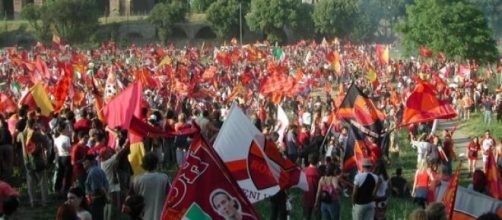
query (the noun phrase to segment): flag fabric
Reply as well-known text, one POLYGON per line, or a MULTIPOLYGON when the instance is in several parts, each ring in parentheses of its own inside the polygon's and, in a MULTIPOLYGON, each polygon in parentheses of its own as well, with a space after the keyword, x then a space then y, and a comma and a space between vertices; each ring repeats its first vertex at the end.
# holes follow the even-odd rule
POLYGON ((133 116, 139 117, 141 112, 140 104, 142 95, 142 87, 141 83, 135 82, 115 97, 104 107, 103 112, 105 118, 107 122, 107 126, 113 129, 117 127, 124 129, 129 129, 130 125, 133 116))
POLYGON ((459 182, 461 166, 462 162, 459 162, 457 166, 456 170, 449 182, 448 187, 445 192, 443 196, 443 204, 445 204, 447 217, 448 219, 452 219, 452 217, 455 205, 456 195, 459 182))
POLYGON ((388 47, 380 44, 375 45, 376 59, 379 61, 380 65, 387 64, 389 63, 389 51, 388 47))
POLYGON ((431 50, 426 47, 421 47, 419 50, 419 55, 423 57, 431 58, 433 54, 432 50, 431 50))
POLYGON ((62 68, 59 70, 63 71, 63 75, 60 79, 56 85, 56 88, 54 93, 55 101, 55 110, 58 111, 62 108, 69 94, 70 90, 70 86, 72 86, 73 76, 73 74, 69 68, 62 68))
POLYGON ((168 193, 162 214, 160 219, 187 220, 199 220, 212 219, 217 220, 232 219, 255 220, 259 219, 258 215, 240 187, 239 187, 228 169, 212 147, 211 147, 199 136, 195 137, 187 154, 185 165, 179 169, 168 193))
POLYGON ((14 82, 11 82, 10 87, 11 92, 15 95, 17 95, 21 94, 21 88, 20 84, 16 81, 12 81, 14 82))
POLYGON ((272 52, 273 54, 275 59, 279 61, 282 61, 285 57, 283 50, 279 47, 274 47, 272 52))
POLYGON ((376 160, 376 157, 371 158, 370 147, 375 144, 382 149, 386 148, 381 143, 383 136, 383 120, 385 119, 385 115, 379 110, 375 106, 371 100, 353 83, 352 83, 336 114, 338 118, 344 120, 349 126, 349 136, 346 147, 344 150, 343 167, 345 171, 351 170, 357 166, 360 170, 362 166, 362 160, 365 158, 376 160), (371 144, 369 137, 373 138, 375 142, 371 144))
POLYGON ((502 201, 493 198, 485 195, 481 193, 466 188, 461 186, 458 186, 454 205, 454 209, 450 219, 459 220, 474 220, 483 214, 488 213, 496 213, 500 217, 502 217, 502 201))
POLYGON ((30 93, 32 98, 41 111, 41 114, 45 116, 49 116, 52 111, 53 113, 54 109, 51 102, 50 101, 46 91, 42 85, 43 84, 39 83, 37 84, 31 88, 30 93))
POLYGON ((456 117, 457 114, 455 110, 452 105, 444 101, 441 101, 436 98, 436 94, 433 87, 427 82, 417 79, 419 82, 412 94, 407 98, 405 108, 403 113, 402 126, 422 122, 426 122, 431 121, 435 119, 448 119, 456 117))
POLYGON ((265 136, 254 126, 246 115, 234 104, 231 108, 227 118, 222 127, 215 141, 213 146, 215 150, 225 163, 235 179, 243 190, 250 201, 254 203, 267 198, 275 194, 280 190, 292 186, 296 186, 304 190, 308 189, 305 176, 301 169, 292 162, 286 159, 278 153, 277 147, 271 140, 265 140, 265 136))
POLYGON ((502 184, 498 170, 498 167, 494 157, 492 153, 488 156, 488 160, 486 166, 486 177, 488 186, 488 190, 493 198, 497 199, 502 200, 502 191, 501 184, 502 184))
POLYGON ((469 66, 469 65, 460 64, 458 67, 457 74, 458 75, 468 79, 470 79, 471 71, 471 70, 469 66))
POLYGON ((279 140, 283 140, 286 130, 289 126, 289 120, 286 114, 281 105, 278 105, 277 112, 277 120, 276 131, 279 135, 279 140))
POLYGON ((5 94, 1 93, 0 94, 0 110, 1 108, 3 112, 8 112, 12 113, 16 112, 18 108, 17 107, 16 103, 12 100, 12 98, 5 94))

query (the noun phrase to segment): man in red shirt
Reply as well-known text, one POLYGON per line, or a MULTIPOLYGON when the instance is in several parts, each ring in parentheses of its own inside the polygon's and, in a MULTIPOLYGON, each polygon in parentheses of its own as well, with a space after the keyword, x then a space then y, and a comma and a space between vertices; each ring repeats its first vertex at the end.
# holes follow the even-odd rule
POLYGON ((87 133, 85 131, 81 130, 82 131, 79 131, 77 135, 78 139, 78 143, 72 146, 71 154, 72 174, 72 182, 79 181, 79 184, 83 185, 85 182, 86 177, 86 173, 82 163, 82 162, 90 149, 86 146, 87 141, 89 137, 87 133))
POLYGON ((309 166, 304 169, 304 171, 308 185, 308 191, 303 192, 303 220, 310 220, 315 206, 316 195, 319 181, 321 176, 319 170, 316 165, 318 161, 316 154, 310 154, 308 160, 309 158, 309 166))

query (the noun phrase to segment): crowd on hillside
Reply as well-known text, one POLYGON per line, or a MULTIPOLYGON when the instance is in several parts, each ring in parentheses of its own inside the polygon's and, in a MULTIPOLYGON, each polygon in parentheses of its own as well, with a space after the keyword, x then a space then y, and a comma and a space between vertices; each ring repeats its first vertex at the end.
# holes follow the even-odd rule
MULTIPOLYGON (((275 140, 283 155, 304 167, 310 189, 302 194, 303 219, 340 219, 342 196, 352 197, 352 219, 386 219, 387 200, 391 196, 412 197, 422 209, 412 212, 411 219, 446 219, 442 195, 455 169, 452 164, 463 152, 456 152, 453 139, 454 129, 440 131, 433 121, 400 127, 400 113, 418 81, 428 81, 435 89, 439 99, 452 104, 457 111, 459 120, 470 120, 471 114, 481 112, 485 125, 502 124, 502 59, 495 65, 480 66, 474 61, 459 63, 440 57, 424 56, 400 60, 389 58, 377 51, 380 45, 354 45, 336 40, 331 43, 300 42, 294 45, 275 47, 266 43, 241 46, 233 45, 217 47, 208 46, 179 48, 155 46, 119 48, 113 43, 108 43, 97 49, 85 50, 59 45, 48 48, 40 44, 28 50, 5 48, 0 53, 0 209, 4 219, 12 217, 20 202, 31 207, 47 206, 51 193, 66 201, 57 210, 57 219, 115 219, 125 212, 133 219, 159 219, 172 178, 162 171, 182 166, 191 138, 185 135, 167 138, 143 137, 145 155, 140 163, 145 173, 135 176, 129 160, 130 133, 124 129, 108 127, 100 114, 102 106, 97 106, 97 99, 103 99, 104 105, 134 81, 140 81, 144 86, 141 120, 161 130, 180 131, 196 123, 207 140, 214 141, 232 103, 237 103, 266 137, 275 140), (377 155, 378 161, 364 159, 360 172, 351 174, 343 169, 344 156, 350 131, 341 120, 329 118, 337 110, 348 88, 354 82, 386 116, 384 126, 390 133, 390 145, 384 150, 378 146, 367 150, 377 155), (400 164, 400 150, 412 146, 417 152, 417 168, 414 180, 405 180, 401 167, 391 176, 386 166, 400 164), (55 109, 48 114, 37 101, 29 100, 30 88, 41 83, 55 109), (290 119, 290 125, 281 141, 277 132, 277 104, 281 104, 290 119), (20 201, 19 189, 11 188, 16 179, 26 180, 27 194, 26 201, 20 201), (402 130, 407 131, 410 145, 398 136, 402 130)), ((476 161, 480 159, 486 164, 490 155, 502 164, 502 137, 494 137, 488 129, 482 136, 473 137, 465 152, 474 191, 490 195, 486 188, 486 168, 477 169, 476 161)), ((286 219, 291 208, 286 190, 270 198, 272 214, 269 219, 286 219)))

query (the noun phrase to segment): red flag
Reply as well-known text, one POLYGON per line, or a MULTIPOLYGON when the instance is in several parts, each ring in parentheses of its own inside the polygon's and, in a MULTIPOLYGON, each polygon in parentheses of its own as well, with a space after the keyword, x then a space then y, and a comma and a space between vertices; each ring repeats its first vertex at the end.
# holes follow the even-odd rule
POLYGON ((502 184, 498 170, 497 164, 493 155, 494 154, 489 154, 487 163, 486 168, 486 175, 488 186, 487 188, 491 195, 493 197, 500 200, 502 199, 502 184))
POLYGON ((457 114, 455 110, 452 105, 447 102, 438 100, 436 97, 436 94, 432 86, 427 82, 415 79, 419 81, 418 84, 412 94, 408 97, 404 111, 403 115, 402 124, 403 126, 415 123, 431 121, 435 119, 448 119, 456 117, 457 114))
POLYGON ((70 86, 72 86, 73 74, 71 68, 67 68, 66 65, 60 67, 60 70, 63 71, 63 77, 57 82, 56 87, 54 94, 56 102, 55 105, 55 111, 59 111, 63 106, 69 94, 70 90, 70 86))
POLYGON ((376 57, 380 64, 380 65, 387 64, 389 61, 389 51, 388 47, 385 46, 380 44, 377 44, 375 47, 376 53, 376 57))
POLYGON ((432 57, 433 52, 431 51, 433 50, 431 50, 426 47, 421 47, 419 50, 419 52, 420 56, 429 58, 432 57))
POLYGON ((437 59, 441 62, 445 62, 446 61, 446 57, 444 53, 443 52, 439 52, 437 55, 437 59))
POLYGON ((460 64, 458 67, 457 75, 459 75, 465 77, 469 77, 471 72, 471 70, 469 66, 469 65, 460 64))
POLYGON ((130 125, 133 116, 139 117, 141 112, 140 105, 142 93, 142 87, 140 83, 136 82, 131 85, 114 98, 104 107, 103 112, 109 127, 113 129, 117 127, 124 129, 129 129, 130 125))
POLYGON ((186 219, 240 219, 255 220, 259 218, 254 208, 238 185, 225 165, 214 150, 200 137, 195 137, 187 154, 185 165, 178 172, 173 181, 166 200, 162 214, 161 219, 173 219, 177 220, 186 219))
POLYGON ((206 80, 210 80, 214 79, 215 75, 216 77, 217 68, 214 66, 212 66, 210 67, 204 71, 203 75, 202 76, 203 79, 206 80))
POLYGON ((6 95, 7 94, 0 93, 0 109, 2 109, 2 112, 9 112, 13 113, 17 111, 17 106, 15 102, 11 99, 12 98, 6 95))
POLYGON ((443 197, 443 204, 445 204, 446 208, 447 219, 451 219, 454 210, 456 197, 460 174, 461 167, 461 163, 458 163, 456 170, 450 181, 446 190, 443 197))

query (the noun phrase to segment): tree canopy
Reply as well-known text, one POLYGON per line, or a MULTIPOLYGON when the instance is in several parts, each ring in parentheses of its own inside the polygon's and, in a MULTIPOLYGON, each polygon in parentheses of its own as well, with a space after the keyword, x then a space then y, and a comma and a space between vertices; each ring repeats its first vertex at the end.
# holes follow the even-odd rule
POLYGON ((253 0, 251 3, 251 8, 249 12, 246 16, 246 20, 247 24, 252 31, 262 31, 266 36, 267 40, 274 42, 283 42, 285 39, 283 28, 286 27, 294 28, 298 25, 298 21, 300 18, 298 15, 298 11, 301 4, 300 1, 294 0, 253 0))
MULTIPOLYGON (((213 30, 216 34, 219 39, 223 39, 226 37, 236 34, 239 27, 239 23, 240 9, 239 2, 236 0, 218 0, 209 7, 207 11, 207 18, 213 30)), ((243 14, 244 17, 244 11, 243 14)))
POLYGON ((99 14, 95 0, 68 0, 64 1, 47 1, 44 5, 39 8, 31 4, 23 8, 22 17, 28 20, 35 30, 38 37, 42 40, 47 41, 54 31, 55 32, 64 39, 74 42, 84 42, 88 37, 92 35, 99 24, 99 14))
POLYGON ((188 9, 184 3, 176 0, 169 3, 157 3, 150 13, 149 18, 148 16, 148 21, 158 27, 158 37, 163 41, 167 40, 167 37, 171 34, 174 24, 185 20, 185 16, 188 10, 188 9))
POLYGON ((415 51, 421 47, 426 47, 431 49, 436 52, 444 52, 447 57, 452 58, 457 57, 467 59, 473 59, 481 63, 492 62, 497 59, 498 53, 492 31, 487 25, 487 21, 482 12, 475 6, 463 0, 416 0, 415 4, 408 6, 406 11, 407 15, 404 21, 400 24, 398 29, 403 35, 403 44, 408 52, 415 51))

